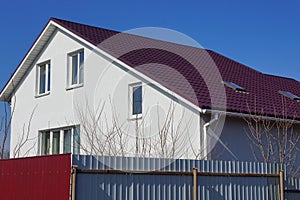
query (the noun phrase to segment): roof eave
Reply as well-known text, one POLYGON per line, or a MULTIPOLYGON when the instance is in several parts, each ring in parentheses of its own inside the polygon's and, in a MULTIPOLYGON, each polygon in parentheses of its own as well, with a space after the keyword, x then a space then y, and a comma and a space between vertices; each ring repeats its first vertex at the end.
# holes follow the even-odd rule
POLYGON ((53 24, 52 20, 50 19, 37 38, 24 57, 8 81, 2 89, 0 95, 0 101, 6 102, 10 102, 14 92, 17 87, 22 80, 24 76, 40 52, 41 50, 48 41, 52 34, 55 30, 56 28, 53 24))
POLYGON ((258 118, 262 120, 279 121, 287 122, 295 124, 300 124, 300 119, 296 118, 292 118, 284 117, 269 115, 264 115, 253 113, 242 112, 238 112, 226 110, 208 109, 204 109, 203 111, 204 115, 206 113, 216 113, 222 115, 230 116, 233 117, 237 117, 242 119, 247 118, 251 118, 253 119, 258 118))

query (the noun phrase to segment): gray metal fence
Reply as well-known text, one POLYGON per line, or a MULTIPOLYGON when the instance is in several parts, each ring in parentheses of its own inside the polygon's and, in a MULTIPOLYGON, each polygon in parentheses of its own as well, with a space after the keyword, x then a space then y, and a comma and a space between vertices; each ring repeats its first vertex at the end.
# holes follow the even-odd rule
POLYGON ((286 178, 285 183, 285 199, 292 200, 299 200, 300 198, 300 179, 296 178, 286 178))
POLYGON ((178 200, 193 199, 194 185, 193 168, 197 168, 196 181, 197 179, 197 199, 239 199, 243 200, 258 199, 280 199, 280 185, 279 172, 282 166, 275 164, 256 163, 248 162, 198 160, 181 160, 153 158, 129 158, 125 157, 93 156, 73 155, 73 165, 78 165, 76 187, 76 199, 118 199, 127 200, 125 199, 178 200))

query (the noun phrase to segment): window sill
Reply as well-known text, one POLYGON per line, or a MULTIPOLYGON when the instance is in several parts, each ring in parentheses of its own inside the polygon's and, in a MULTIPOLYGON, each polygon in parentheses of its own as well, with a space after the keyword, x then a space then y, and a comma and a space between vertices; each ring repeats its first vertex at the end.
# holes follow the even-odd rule
POLYGON ((35 98, 37 98, 49 95, 50 93, 50 91, 40 94, 35 95, 35 98))
POLYGON ((131 115, 127 118, 131 121, 136 120, 138 120, 142 119, 142 114, 139 114, 135 115, 131 115))
POLYGON ((83 87, 83 83, 79 84, 70 85, 70 86, 66 88, 66 90, 70 90, 78 88, 83 87))

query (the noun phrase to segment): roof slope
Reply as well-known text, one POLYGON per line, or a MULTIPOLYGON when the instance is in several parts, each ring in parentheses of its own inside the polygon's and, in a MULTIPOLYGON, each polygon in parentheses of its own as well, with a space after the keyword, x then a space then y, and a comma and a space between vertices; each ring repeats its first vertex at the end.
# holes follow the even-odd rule
POLYGON ((279 94, 280 90, 288 91, 300 97, 300 83, 296 80, 264 74, 219 54, 213 51, 157 40, 134 35, 76 23, 54 18, 50 20, 67 29, 78 36, 117 58, 131 67, 147 76, 201 108, 224 110, 241 113, 248 113, 280 117, 286 117, 296 119, 300 119, 300 103, 279 94), (223 86, 221 79, 228 81, 232 82, 246 89, 247 93, 239 93, 230 88, 223 86), (217 78, 220 73, 220 79, 217 78))

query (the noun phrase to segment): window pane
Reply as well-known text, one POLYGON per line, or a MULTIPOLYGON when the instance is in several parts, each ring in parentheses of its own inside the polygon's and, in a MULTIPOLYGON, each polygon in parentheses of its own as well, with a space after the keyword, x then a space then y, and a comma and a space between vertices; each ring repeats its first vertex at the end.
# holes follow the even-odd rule
POLYGON ((41 140, 41 155, 46 155, 50 154, 50 132, 43 132, 41 135, 42 139, 41 140))
POLYGON ((46 65, 42 65, 40 66, 39 67, 39 94, 41 94, 45 93, 46 87, 46 65))
POLYGON ((60 151, 60 133, 59 131, 55 131, 54 133, 53 131, 53 145, 52 143, 53 154, 58 154, 60 153, 59 149, 60 151))
POLYGON ((78 83, 77 78, 78 80, 78 54, 74 55, 72 57, 72 70, 71 68, 72 74, 72 84, 76 84, 78 83))
POLYGON ((83 83, 83 76, 84 70, 83 72, 84 66, 84 52, 83 51, 79 53, 80 55, 80 59, 79 74, 79 83, 83 83))
POLYGON ((47 91, 50 91, 50 78, 51 70, 50 63, 46 66, 48 66, 48 78, 47 76, 48 82, 48 86, 47 91))
POLYGON ((135 86, 137 87, 133 87, 133 103, 132 110, 133 108, 132 113, 134 115, 143 113, 142 112, 142 86, 135 86))
POLYGON ((80 131, 79 127, 75 127, 74 130, 73 145, 73 154, 80 154, 80 131))
POLYGON ((71 153, 71 129, 66 129, 68 130, 64 130, 64 145, 63 147, 64 151, 62 152, 67 153, 71 153))

